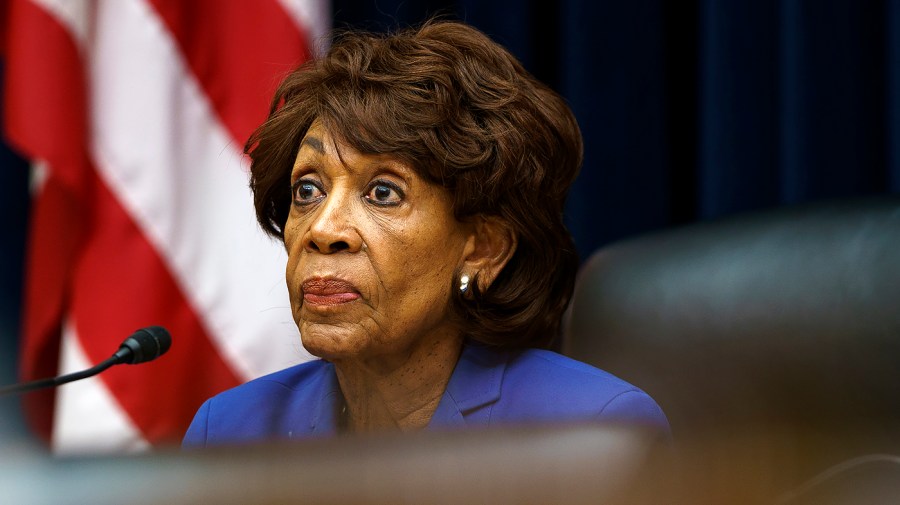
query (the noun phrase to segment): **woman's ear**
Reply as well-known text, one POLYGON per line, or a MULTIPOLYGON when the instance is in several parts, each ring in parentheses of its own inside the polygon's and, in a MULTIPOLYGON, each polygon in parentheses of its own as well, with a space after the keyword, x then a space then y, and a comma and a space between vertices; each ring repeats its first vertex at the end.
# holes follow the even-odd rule
POLYGON ((517 245, 517 236, 506 220, 496 216, 478 216, 473 219, 474 231, 467 245, 463 273, 478 279, 478 288, 479 292, 485 292, 499 275, 515 252, 517 245))

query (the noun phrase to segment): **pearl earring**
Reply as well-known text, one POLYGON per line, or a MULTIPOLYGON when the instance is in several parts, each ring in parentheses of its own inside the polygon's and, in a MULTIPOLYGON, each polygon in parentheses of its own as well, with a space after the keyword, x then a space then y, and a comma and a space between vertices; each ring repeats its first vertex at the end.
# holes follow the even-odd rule
POLYGON ((466 294, 467 290, 468 291, 470 279, 468 275, 465 274, 461 276, 460 283, 460 290, 461 294, 466 294))

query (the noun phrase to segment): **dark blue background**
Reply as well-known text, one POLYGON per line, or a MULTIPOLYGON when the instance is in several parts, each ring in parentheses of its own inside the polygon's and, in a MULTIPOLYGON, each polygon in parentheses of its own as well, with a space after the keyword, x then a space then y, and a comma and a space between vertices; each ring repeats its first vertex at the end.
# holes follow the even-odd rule
MULTIPOLYGON (((0 301, 0 384, 7 384, 15 381, 17 374, 16 359, 21 310, 21 296, 28 210, 28 164, 0 143, 0 238, 0 301)), ((23 425, 21 417, 12 415, 0 415, 0 441, 8 433, 21 431, 23 425)), ((17 398, 0 398, 0 414, 18 411, 8 407, 17 405, 17 398)), ((3 70, 2 62, 0 62, 0 82, 2 82, 3 70)), ((2 102, 0 102, 0 118, 3 110, 2 102)))

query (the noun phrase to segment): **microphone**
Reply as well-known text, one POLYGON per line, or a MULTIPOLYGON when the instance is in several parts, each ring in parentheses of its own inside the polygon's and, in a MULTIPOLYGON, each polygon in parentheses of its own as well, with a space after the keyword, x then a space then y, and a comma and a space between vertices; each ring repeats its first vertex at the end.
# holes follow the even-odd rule
POLYGON ((138 364, 154 360, 167 352, 171 345, 171 337, 168 331, 160 326, 150 326, 136 331, 125 340, 117 351, 109 358, 91 368, 70 374, 23 383, 0 387, 0 396, 17 393, 21 393, 49 387, 54 387, 64 384, 96 375, 117 364, 138 364))
POLYGON ((123 363, 130 364, 138 364, 151 361, 159 357, 169 350, 171 343, 171 337, 168 331, 164 328, 160 326, 150 326, 136 331, 123 342, 118 350, 114 353, 113 358, 118 358, 117 364, 123 363))

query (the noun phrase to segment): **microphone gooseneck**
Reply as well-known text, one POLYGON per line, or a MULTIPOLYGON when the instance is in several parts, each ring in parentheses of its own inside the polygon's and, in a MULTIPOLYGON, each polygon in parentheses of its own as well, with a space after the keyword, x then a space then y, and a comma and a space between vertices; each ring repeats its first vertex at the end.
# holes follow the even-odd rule
POLYGON ((158 326, 153 326, 137 330, 122 343, 117 351, 109 358, 88 369, 70 374, 23 383, 0 387, 0 396, 17 393, 21 393, 49 387, 54 387, 96 375, 117 364, 139 364, 153 360, 164 354, 171 347, 171 336, 165 328, 158 326))

